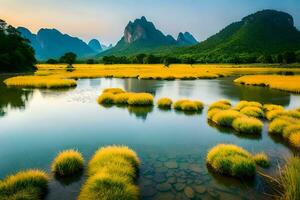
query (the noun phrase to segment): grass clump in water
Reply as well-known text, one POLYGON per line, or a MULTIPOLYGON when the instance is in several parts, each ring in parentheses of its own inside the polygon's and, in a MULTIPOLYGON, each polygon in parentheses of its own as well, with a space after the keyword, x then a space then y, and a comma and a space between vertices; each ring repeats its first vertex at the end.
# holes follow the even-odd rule
POLYGON ((157 104, 159 108, 164 109, 169 109, 171 108, 173 103, 171 99, 167 98, 162 98, 158 100, 157 104))
POLYGON ((256 164, 264 168, 268 168, 270 165, 269 159, 267 155, 266 154, 262 152, 263 153, 259 153, 255 154, 253 158, 256 164))
POLYGON ((287 162, 286 166, 283 169, 279 181, 280 179, 280 184, 282 188, 282 192, 281 197, 280 199, 285 200, 295 200, 299 199, 300 195, 300 158, 298 157, 293 157, 287 162))
POLYGON ((284 107, 280 105, 270 104, 267 104, 263 105, 263 108, 264 112, 268 112, 274 110, 284 110, 284 107))
POLYGON ((30 200, 34 199, 37 200, 42 199, 46 192, 48 187, 48 183, 49 179, 46 173, 43 172, 38 170, 26 170, 28 171, 23 171, 18 173, 14 175, 9 176, 5 179, 2 181, 0 181, 0 199, 7 200, 30 200))
POLYGON ((290 125, 299 123, 299 120, 295 119, 291 117, 282 116, 275 119, 269 124, 269 132, 277 135, 282 136, 283 132, 283 131, 286 127, 290 125))
POLYGON ((207 112, 207 118, 208 120, 212 120, 215 114, 217 114, 219 112, 223 111, 223 110, 216 108, 212 109, 207 112))
POLYGON ((243 116, 241 117, 239 117, 233 120, 232 125, 233 128, 237 131, 241 133, 252 134, 256 134, 261 133, 263 127, 263 123, 259 120, 255 118, 251 117, 243 116))
POLYGON ((290 135, 288 139, 290 144, 294 147, 299 149, 300 147, 300 131, 297 131, 290 135))
POLYGON ((110 105, 108 104, 113 104, 114 102, 114 94, 110 93, 104 93, 100 95, 97 100, 99 104, 110 105))
POLYGON ((116 94, 125 93, 125 91, 123 89, 119 88, 107 88, 103 90, 103 93, 109 93, 116 94))
POLYGON ((71 79, 65 79, 57 77, 45 76, 16 76, 18 77, 13 77, 5 80, 4 82, 7 86, 18 87, 38 88, 46 88, 50 89, 57 88, 62 88, 75 87, 77 84, 75 80, 71 79))
POLYGON ((248 106, 261 108, 263 107, 262 104, 258 103, 260 102, 250 101, 239 101, 241 102, 237 103, 235 108, 240 111, 241 110, 245 107, 250 107, 248 106))
POLYGON ((241 113, 246 115, 250 117, 261 118, 265 117, 264 116, 264 113, 262 109, 258 107, 248 106, 243 108, 240 111, 241 113))
POLYGON ((113 98, 114 104, 125 105, 129 104, 128 103, 128 100, 131 94, 132 93, 127 93, 128 92, 124 93, 121 93, 115 94, 113 98))
POLYGON ((56 158, 54 160, 51 167, 52 172, 57 176, 62 177, 72 176, 76 175, 82 171, 84 167, 84 160, 82 155, 78 151, 72 150, 67 150, 58 154, 56 158))
POLYGON ((217 124, 221 126, 230 127, 232 127, 232 122, 237 118, 243 115, 239 112, 235 110, 223 110, 219 112, 218 112, 212 117, 212 121, 217 124))
POLYGON ((209 110, 215 109, 226 110, 231 108, 231 102, 227 100, 221 100, 216 102, 215 102, 210 105, 208 110, 211 111, 209 110))
POLYGON ((190 111, 195 112, 202 111, 202 110, 204 106, 204 104, 202 102, 198 101, 193 101, 185 99, 181 99, 183 100, 180 100, 174 103, 173 108, 174 106, 174 109, 181 111, 190 111))
POLYGON ((88 178, 86 182, 83 186, 78 199, 80 200, 93 199, 110 199, 139 200, 139 192, 135 182, 140 164, 140 160, 134 151, 124 146, 110 146, 108 147, 100 148, 94 155, 90 161, 88 165, 88 178))
POLYGON ((252 159, 252 155, 247 151, 242 148, 235 145, 227 144, 219 144, 211 149, 207 155, 207 164, 215 171, 221 174, 227 175, 240 178, 247 178, 252 177, 254 176, 256 172, 256 168, 254 160, 252 159))
POLYGON ((133 93, 129 95, 128 101, 128 105, 137 106, 143 106, 147 105, 148 106, 153 105, 153 103, 154 99, 152 94, 148 93, 133 93))
POLYGON ((126 177, 120 176, 115 176, 104 172, 100 172, 88 179, 84 185, 82 189, 78 198, 78 200, 103 200, 112 200, 116 199, 125 200, 138 200, 139 198, 139 191, 137 187, 131 183, 130 182, 126 177))

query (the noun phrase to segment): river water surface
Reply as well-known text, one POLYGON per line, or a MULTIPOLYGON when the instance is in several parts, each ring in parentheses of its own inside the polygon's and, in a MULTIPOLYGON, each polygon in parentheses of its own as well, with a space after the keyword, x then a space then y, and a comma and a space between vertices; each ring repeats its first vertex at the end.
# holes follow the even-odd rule
MULTIPOLYGON (((273 103, 282 105, 288 108, 300 107, 300 96, 266 88, 234 85, 233 78, 225 78, 213 80, 175 81, 163 81, 128 79, 80 79, 76 88, 65 90, 47 90, 6 88, 2 82, 6 77, 0 77, 0 179, 12 173, 30 168, 38 168, 49 171, 51 162, 58 152, 70 148, 79 149, 83 154, 87 161, 99 147, 115 144, 126 145, 135 150, 141 159, 142 163, 138 182, 141 192, 141 199, 239 199, 268 199, 271 192, 261 175, 257 175, 253 181, 247 182, 219 176, 207 169, 205 162, 207 151, 214 146, 220 143, 232 143, 243 147, 252 153, 264 151, 271 157, 271 168, 267 170, 258 170, 264 173, 274 175, 279 167, 292 153, 284 144, 268 135, 266 123, 262 135, 250 138, 237 135, 230 130, 220 130, 209 125, 206 119, 207 105, 215 101, 222 99, 228 99, 235 103, 241 100, 254 100, 263 103, 273 103), (177 100, 181 98, 197 99, 203 101, 206 106, 202 113, 194 114, 186 114, 172 111, 164 111, 154 107, 139 108, 131 107, 113 107, 107 108, 97 104, 96 99, 103 89, 110 87, 120 87, 128 91, 137 92, 149 92, 153 94, 156 100, 161 97, 167 97, 177 100)), ((50 189, 46 199, 51 200, 75 200, 85 177, 81 176, 73 180, 56 180, 54 177, 50 183, 50 189)))

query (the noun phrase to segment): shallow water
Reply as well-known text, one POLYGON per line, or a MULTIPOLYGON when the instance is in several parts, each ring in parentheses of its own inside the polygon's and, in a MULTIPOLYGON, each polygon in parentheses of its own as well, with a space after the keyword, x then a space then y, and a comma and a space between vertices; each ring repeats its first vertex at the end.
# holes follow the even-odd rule
MULTIPOLYGON (((232 78, 226 78, 214 80, 176 81, 163 81, 128 79, 80 79, 76 88, 65 90, 39 90, 6 88, 1 82, 5 77, 0 77, 0 164, 1 168, 0 178, 17 171, 29 168, 39 168, 49 171, 49 166, 52 160, 59 151, 70 148, 79 149, 88 160, 98 147, 114 144, 120 144, 127 145, 137 152, 142 161, 140 176, 138 183, 141 190, 142 199, 188 199, 188 195, 191 199, 266 199, 271 192, 262 179, 258 174, 252 182, 239 181, 231 178, 218 176, 207 169, 205 162, 206 153, 212 147, 220 143, 233 143, 241 146, 252 152, 265 151, 271 158, 271 168, 261 172, 273 175, 276 171, 278 166, 292 153, 285 145, 270 137, 266 131, 267 124, 261 136, 250 138, 237 135, 230 130, 220 130, 208 124, 206 118, 207 106, 202 113, 194 115, 160 110, 155 107, 141 108, 123 108, 117 107, 105 108, 97 104, 96 100, 102 89, 109 87, 122 87, 128 91, 139 92, 150 92, 155 95, 155 99, 162 97, 169 97, 175 100, 182 98, 199 99, 207 105, 219 99, 229 99, 234 103, 241 100, 254 100, 263 103, 274 103, 283 105, 288 108, 300 107, 300 96, 259 87, 233 85, 232 78)), ((65 181, 51 180, 50 189, 47 200, 56 200, 75 199, 84 180, 84 176, 74 180, 65 181)))

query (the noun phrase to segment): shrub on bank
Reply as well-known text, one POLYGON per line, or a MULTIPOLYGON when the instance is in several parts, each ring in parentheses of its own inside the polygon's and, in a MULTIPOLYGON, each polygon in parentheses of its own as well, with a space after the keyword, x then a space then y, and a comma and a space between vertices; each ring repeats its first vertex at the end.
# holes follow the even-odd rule
POLYGON ((232 125, 233 128, 237 131, 241 133, 252 134, 262 133, 261 132, 263 127, 263 123, 259 120, 255 118, 251 117, 243 116, 241 117, 239 117, 233 120, 232 125))
POLYGON ((207 164, 212 167, 213 170, 221 174, 228 175, 235 177, 242 178, 252 177, 254 176, 256 172, 256 168, 255 163, 252 158, 252 155, 247 151, 242 148, 235 145, 227 144, 219 144, 211 149, 207 155, 207 164))
POLYGON ((83 170, 84 166, 84 160, 82 155, 78 151, 72 150, 67 150, 58 154, 56 158, 54 160, 51 167, 52 172, 57 176, 65 177, 66 176, 73 176, 77 174, 83 170))
POLYGON ((0 199, 9 200, 19 200, 24 199, 28 200, 33 199, 37 200, 42 199, 42 196, 46 193, 49 179, 46 173, 43 172, 38 170, 29 170, 25 171, 19 172, 17 174, 9 176, 7 178, 0 182, 0 199))
POLYGON ((170 109, 173 103, 171 99, 167 98, 162 98, 158 100, 157 104, 159 108, 166 109, 170 109))

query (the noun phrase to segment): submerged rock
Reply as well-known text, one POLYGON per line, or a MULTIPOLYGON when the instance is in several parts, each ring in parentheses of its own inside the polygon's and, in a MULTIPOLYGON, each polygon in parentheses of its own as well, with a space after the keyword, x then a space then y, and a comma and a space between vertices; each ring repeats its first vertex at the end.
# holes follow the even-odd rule
POLYGON ((193 189, 189 186, 188 186, 184 188, 184 193, 187 197, 191 199, 194 198, 195 194, 193 189))
POLYGON ((206 192, 206 188, 204 186, 200 185, 195 185, 197 186, 193 186, 194 189, 197 193, 202 194, 206 192))
POLYGON ((156 188, 157 188, 158 191, 163 192, 169 191, 172 187, 171 184, 170 184, 166 182, 165 183, 159 184, 158 184, 156 188))
POLYGON ((168 161, 170 162, 165 162, 164 164, 167 168, 171 169, 175 169, 178 168, 178 165, 176 161, 168 161))
POLYGON ((174 184, 174 189, 177 191, 182 191, 185 187, 186 185, 183 183, 178 183, 174 184))
POLYGON ((142 195, 144 197, 153 197, 157 192, 157 191, 154 187, 150 186, 149 186, 142 188, 141 196, 142 195))

